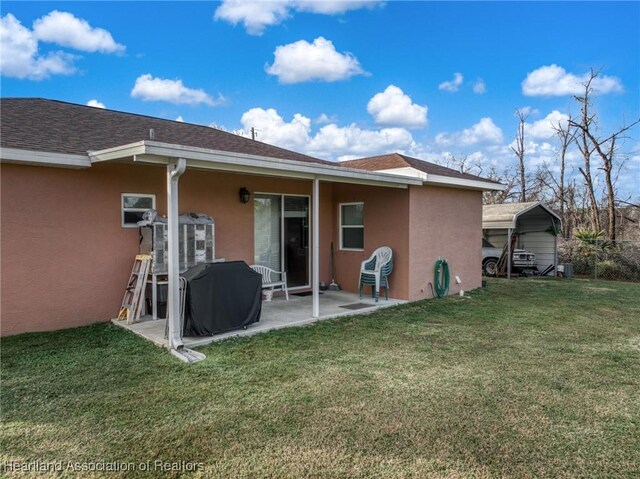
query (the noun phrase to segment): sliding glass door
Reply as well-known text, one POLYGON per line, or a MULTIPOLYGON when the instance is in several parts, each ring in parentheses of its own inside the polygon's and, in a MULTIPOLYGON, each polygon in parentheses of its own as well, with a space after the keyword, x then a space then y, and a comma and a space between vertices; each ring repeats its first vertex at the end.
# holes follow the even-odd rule
POLYGON ((256 194, 254 198, 254 238, 255 263, 269 267, 279 271, 283 270, 287 272, 288 287, 309 287, 310 258, 309 243, 309 196, 290 195, 256 194))
POLYGON ((281 221, 281 195, 255 195, 254 204, 254 244, 255 264, 266 266, 281 272, 281 238, 282 234, 281 221))

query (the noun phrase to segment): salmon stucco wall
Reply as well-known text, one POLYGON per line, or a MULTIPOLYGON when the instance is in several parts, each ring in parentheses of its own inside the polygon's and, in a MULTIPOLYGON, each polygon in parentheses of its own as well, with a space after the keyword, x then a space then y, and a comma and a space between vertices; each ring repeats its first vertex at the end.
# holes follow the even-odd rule
POLYGON ((409 300, 415 300, 433 297, 428 283, 434 283, 434 263, 440 258, 446 259, 449 265, 451 280, 449 294, 457 294, 460 289, 471 290, 481 286, 482 204, 482 191, 426 186, 410 186, 410 281, 409 300), (459 276, 463 283, 456 285, 455 276, 459 276))
MULTIPOLYGON (((394 258, 394 270, 390 277, 390 297, 408 300, 409 291, 409 189, 340 184, 335 183, 333 187, 334 213, 335 234, 333 239, 336 253, 336 280, 344 291, 358 292, 358 281, 361 262, 369 257, 377 247, 386 246, 392 247, 394 258), (351 202, 364 202, 364 251, 340 251, 339 204, 351 202)), ((365 294, 370 294, 370 287, 366 286, 365 294)))
MULTIPOLYGON (((161 167, 145 165, 99 164, 84 170, 2 164, 0 169, 1 189, 1 250, 0 333, 6 335, 29 331, 45 331, 77 326, 108 320, 117 314, 134 256, 139 250, 138 229, 121 228, 121 193, 148 193, 157 195, 156 205, 161 214, 166 212, 166 170, 161 167)), ((216 256, 252 263, 254 243, 253 228, 253 202, 241 204, 238 197, 238 189, 243 186, 253 192, 311 194, 311 182, 226 173, 188 170, 180 180, 180 212, 194 211, 211 215, 216 221, 216 256)), ((333 209, 331 184, 321 186, 321 217, 320 280, 330 281, 329 249, 333 230, 333 209)))

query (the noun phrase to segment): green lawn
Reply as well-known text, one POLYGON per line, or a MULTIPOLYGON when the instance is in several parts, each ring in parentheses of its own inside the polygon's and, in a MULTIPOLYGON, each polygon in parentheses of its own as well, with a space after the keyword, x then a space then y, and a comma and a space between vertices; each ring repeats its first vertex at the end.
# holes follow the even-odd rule
MULTIPOLYGON (((640 284, 579 280, 491 280, 488 288, 472 292, 469 297, 425 301, 359 316, 228 341, 205 348, 206 361, 186 366, 164 351, 115 326, 104 324, 47 334, 31 334, 1 339, 2 461, 65 461, 83 462, 118 461, 138 463, 157 460, 203 462, 199 477, 308 477, 381 478, 404 477, 637 477, 640 472, 640 284)), ((159 472, 85 473, 82 477, 157 477, 159 472)), ((79 472, 62 472, 76 478, 79 472)))

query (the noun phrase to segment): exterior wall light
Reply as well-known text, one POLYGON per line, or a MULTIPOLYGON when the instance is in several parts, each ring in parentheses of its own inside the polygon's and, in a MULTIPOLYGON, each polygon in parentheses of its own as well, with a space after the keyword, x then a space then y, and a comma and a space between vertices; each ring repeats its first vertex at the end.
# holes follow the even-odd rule
POLYGON ((239 191, 239 198, 241 203, 245 204, 249 202, 250 198, 250 191, 245 187, 241 187, 239 191))

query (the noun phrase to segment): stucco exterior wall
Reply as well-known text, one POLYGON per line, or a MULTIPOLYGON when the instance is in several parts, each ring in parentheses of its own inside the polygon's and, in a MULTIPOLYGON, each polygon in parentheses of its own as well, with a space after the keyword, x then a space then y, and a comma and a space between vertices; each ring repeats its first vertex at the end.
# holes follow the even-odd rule
MULTIPOLYGON (((147 193, 156 195, 156 206, 160 213, 166 213, 166 169, 159 166, 103 163, 84 170, 3 164, 0 168, 0 264, 2 277, 0 293, 0 334, 5 335, 29 331, 48 331, 109 320, 117 314, 134 256, 139 250, 138 229, 121 228, 121 193, 147 193)), ((452 279, 459 274, 465 291, 481 285, 482 200, 480 192, 434 187, 389 188, 335 183, 320 183, 320 280, 329 283, 331 279, 330 243, 334 241, 336 256, 336 280, 344 290, 357 292, 359 266, 379 245, 393 248, 395 269, 390 279, 392 297, 413 300, 432 297, 427 283, 433 280, 433 265, 438 256, 449 260, 452 275, 451 294, 460 290, 452 279), (364 251, 340 251, 339 203, 364 201, 364 251)), ((194 211, 211 215, 216 221, 216 256, 253 263, 254 253, 253 201, 242 205, 237 196, 241 186, 252 192, 312 195, 311 181, 275 178, 188 169, 180 181, 180 212, 194 211)))
MULTIPOLYGON (((340 184, 336 183, 333 188, 335 234, 333 238, 336 254, 336 281, 346 291, 357 292, 359 272, 362 261, 368 258, 374 250, 381 246, 388 246, 392 248, 394 256, 394 270, 390 277, 390 296, 400 299, 409 299, 409 189, 340 184), (340 251, 339 204, 352 202, 364 202, 364 251, 340 251)), ((365 293, 370 291, 368 286, 365 293)))
MULTIPOLYGON (((156 193, 156 207, 162 213, 166 213, 166 170, 162 167, 144 165, 98 164, 87 170, 77 170, 4 164, 0 167, 1 195, 1 258, 2 278, 0 294, 0 334, 5 335, 29 331, 45 331, 77 326, 108 320, 117 314, 134 257, 138 252, 138 229, 121 228, 121 193, 156 193)), ((253 201, 243 205, 238 198, 238 189, 243 186, 254 192, 311 194, 311 182, 187 169, 180 181, 179 212, 194 211, 211 215, 216 221, 216 256, 253 263, 253 201)), ((326 282, 330 281, 329 247, 333 232, 332 186, 323 184, 321 188, 321 212, 320 279, 326 282)))
POLYGON ((409 280, 410 288, 408 296, 410 300, 415 300, 433 297, 427 283, 434 281, 434 268, 436 260, 441 257, 448 261, 451 277, 449 294, 457 294, 460 289, 471 290, 481 286, 482 208, 482 193, 478 191, 428 186, 416 187, 410 186, 410 246, 409 253, 411 257, 409 280), (456 274, 463 281, 459 286, 455 281, 456 274))

